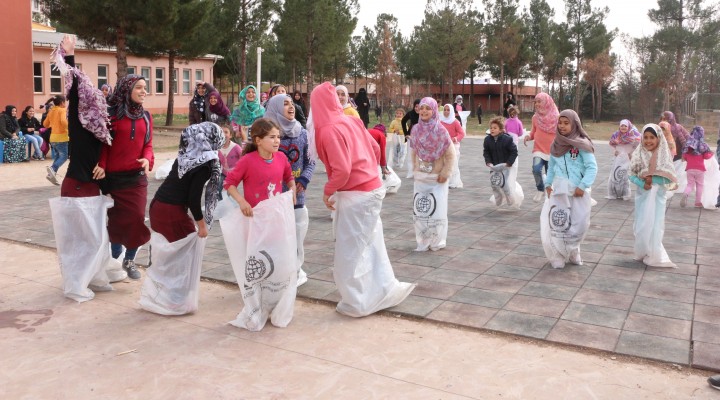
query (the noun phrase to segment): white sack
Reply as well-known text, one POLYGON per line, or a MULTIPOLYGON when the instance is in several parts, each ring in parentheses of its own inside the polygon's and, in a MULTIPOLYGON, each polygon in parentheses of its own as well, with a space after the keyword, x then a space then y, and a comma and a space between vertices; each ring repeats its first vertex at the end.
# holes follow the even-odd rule
POLYGON ((107 228, 107 209, 113 206, 113 200, 106 196, 94 196, 92 197, 56 197, 49 200, 58 255, 63 281, 63 287, 64 295, 79 302, 87 301, 94 298, 94 292, 87 287, 91 284, 96 291, 106 291, 111 290, 106 270, 111 258, 107 228))
POLYGON ((272 324, 278 327, 286 327, 292 319, 297 287, 297 247, 295 215, 293 205, 293 193, 289 191, 262 201, 253 208, 253 217, 245 217, 238 207, 220 220, 224 240, 235 275, 242 294, 244 308, 230 324, 253 331, 261 331, 269 317, 272 324))
POLYGON ((579 256, 580 245, 587 233, 590 224, 591 198, 588 191, 581 197, 573 197, 575 187, 571 187, 567 180, 561 178, 554 181, 552 194, 545 200, 541 214, 541 238, 545 254, 554 268, 560 268, 573 255, 579 256))
POLYGON ((461 123, 463 130, 463 131, 467 132, 467 120, 469 116, 472 113, 469 111, 461 111, 460 110, 459 115, 461 119, 461 123))
POLYGON ((407 155, 406 159, 407 169, 407 173, 406 178, 413 178, 414 168, 415 151, 410 147, 410 142, 413 140, 411 136, 407 143, 407 155))
POLYGON ((446 243, 448 227, 447 206, 448 208, 448 183, 437 183, 438 175, 416 171, 414 181, 413 214, 417 245, 416 251, 425 251, 429 249, 434 251, 445 247, 446 243))
POLYGON ((294 208, 297 246, 297 260, 296 264, 297 268, 297 285, 298 287, 307 282, 308 278, 304 270, 302 270, 302 266, 304 263, 304 242, 309 226, 309 215, 307 207, 295 209, 294 208))
POLYGON ((704 208, 709 209, 715 209, 715 205, 719 194, 720 176, 720 172, 717 160, 713 157, 704 161, 705 163, 706 172, 704 178, 704 188, 701 200, 704 208))
POLYGON ((155 179, 158 180, 162 180, 166 179, 170 172, 175 161, 175 159, 172 159, 165 161, 162 165, 157 168, 155 172, 155 179))
POLYGON ((392 139, 388 147, 390 148, 389 155, 387 159, 388 166, 400 170, 405 165, 408 147, 403 134, 393 134, 392 139))
POLYGON ((635 238, 634 252, 636 260, 641 261, 648 266, 659 267, 675 267, 676 265, 672 263, 662 243, 664 233, 665 217, 667 197, 665 189, 654 183, 649 191, 638 187, 635 199, 635 211, 633 227, 635 238))
POLYGON ((239 206, 235 200, 229 195, 224 190, 225 196, 224 194, 223 199, 218 202, 216 207, 213 213, 213 219, 218 221, 235 209, 239 209, 239 206))
POLYGON ((631 191, 628 172, 630 165, 630 158, 628 154, 624 152, 619 152, 613 162, 608 180, 608 193, 606 197, 608 199, 615 199, 622 198, 626 200, 630 199, 631 191))
POLYGON ((148 311, 163 315, 181 315, 198 311, 199 288, 203 257, 206 240, 193 233, 184 238, 171 243, 161 234, 151 231, 150 243, 153 250, 153 266, 148 269, 141 290, 140 307, 148 311))
POLYGON ((391 167, 387 166, 389 174, 383 175, 379 166, 379 173, 382 178, 384 187, 387 193, 397 193, 401 186, 402 182, 398 175, 394 171, 391 167))
POLYGON ((452 173, 449 179, 449 188, 463 188, 463 182, 462 182, 459 168, 460 148, 460 143, 454 143, 455 149, 455 154, 456 156, 454 161, 452 173))
POLYGON ((687 164, 684 160, 680 159, 673 162, 677 178, 678 188, 672 191, 666 191, 666 195, 669 200, 675 193, 683 194, 687 186, 687 181, 686 164, 687 164))
POLYGON ((522 188, 517 180, 517 161, 511 168, 507 168, 506 164, 498 164, 492 167, 490 171, 490 182, 493 193, 489 201, 494 205, 499 206, 505 204, 519 209, 524 199, 524 194, 522 188))

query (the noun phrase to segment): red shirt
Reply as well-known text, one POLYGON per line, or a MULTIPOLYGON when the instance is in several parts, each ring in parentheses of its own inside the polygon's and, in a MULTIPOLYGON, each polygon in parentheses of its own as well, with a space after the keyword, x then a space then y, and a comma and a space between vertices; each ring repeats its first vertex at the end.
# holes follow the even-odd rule
POLYGON ((372 128, 367 130, 378 144, 380 148, 380 156, 379 165, 384 168, 387 164, 386 161, 386 139, 385 135, 382 131, 372 128))
POLYGON ((224 182, 224 188, 227 189, 231 186, 238 186, 241 181, 243 184, 243 195, 246 201, 254 208, 260 201, 269 199, 269 193, 278 194, 282 193, 282 182, 290 183, 294 181, 290 164, 284 153, 280 152, 273 153, 273 157, 269 162, 261 157, 257 151, 253 151, 243 156, 229 173, 224 182))
MULTIPOLYGON (((114 133, 114 137, 111 146, 103 145, 98 165, 107 172, 124 172, 140 170, 142 165, 136 160, 143 158, 149 160, 149 168, 152 169, 154 164, 154 155, 152 147, 152 131, 148 143, 145 143, 146 133, 148 132, 144 118, 133 120, 129 118, 122 118, 118 120, 111 120, 111 128, 114 133), (135 130, 132 133, 133 121, 135 130)), ((150 127, 152 127, 152 118, 150 115, 150 127)))

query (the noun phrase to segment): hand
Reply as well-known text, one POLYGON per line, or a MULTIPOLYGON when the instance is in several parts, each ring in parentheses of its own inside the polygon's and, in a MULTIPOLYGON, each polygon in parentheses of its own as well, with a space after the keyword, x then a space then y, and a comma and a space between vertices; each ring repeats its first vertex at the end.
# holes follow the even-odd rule
POLYGON ((242 214, 247 217, 252 217, 253 215, 253 211, 252 207, 246 200, 242 199, 243 200, 239 203, 242 214))
POLYGON ((382 166, 381 169, 383 175, 388 175, 390 172, 387 167, 388 166, 382 166))
POLYGON ((458 143, 458 142, 457 138, 452 138, 452 142, 454 143, 458 143))
POLYGON ((441 183, 445 183, 448 179, 448 177, 446 177, 439 175, 437 179, 437 182, 443 184, 441 183))
POLYGON ((206 225, 203 223, 198 226, 198 230, 197 233, 200 238, 204 238, 208 236, 208 231, 206 225))
POLYGON ((142 159, 137 159, 137 162, 139 162, 144 170, 146 175, 150 172, 149 167, 149 161, 145 158, 140 158, 142 159))
POLYGON ((98 180, 103 179, 105 176, 105 170, 97 165, 96 165, 93 170, 92 172, 93 174, 93 179, 98 180))
POLYGON ((69 34, 65 34, 61 42, 61 46, 65 52, 66 55, 74 55, 74 53, 76 42, 76 36, 74 35, 69 34))
POLYGON ((323 195, 323 201, 328 209, 335 211, 335 206, 334 208, 335 201, 331 201, 329 198, 331 197, 327 195, 323 195))
POLYGON ((12 133, 12 137, 10 138, 15 139, 19 138, 17 137, 19 136, 15 133, 12 133))
POLYGON ((527 146, 527 142, 530 140, 529 136, 525 136, 523 139, 523 143, 526 147, 527 146))
POLYGON ((575 197, 580 197, 584 196, 585 191, 579 188, 576 188, 573 195, 575 197))
POLYGON ((652 186, 652 185, 646 182, 643 186, 644 189, 646 190, 650 190, 652 186))
POLYGON ((296 193, 299 194, 306 190, 302 183, 296 183, 296 193))
POLYGON ((491 163, 486 163, 486 166, 490 168, 494 167, 493 166, 493 164, 491 163))
POLYGON ((546 190, 547 196, 550 197, 553 190, 551 186, 547 186, 545 190, 546 190))
POLYGON ((506 167, 509 168, 513 167, 512 166, 512 164, 508 163, 506 163, 506 167))

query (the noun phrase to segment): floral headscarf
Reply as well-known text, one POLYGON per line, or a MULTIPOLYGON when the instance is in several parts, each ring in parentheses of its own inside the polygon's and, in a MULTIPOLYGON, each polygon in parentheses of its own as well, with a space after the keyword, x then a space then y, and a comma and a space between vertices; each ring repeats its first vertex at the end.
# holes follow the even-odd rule
POLYGON ((285 94, 279 94, 272 97, 268 100, 267 107, 264 117, 276 122, 280 127, 281 137, 288 137, 295 138, 299 136, 302 130, 301 124, 294 118, 291 120, 285 117, 284 112, 284 102, 289 99, 294 109, 294 104, 289 96, 285 94))
POLYGON ((611 146, 639 143, 643 137, 640 133, 632 123, 628 119, 623 119, 619 124, 620 127, 624 125, 628 127, 628 131, 626 133, 622 133, 619 129, 611 136, 609 143, 611 146))
POLYGON ((677 186, 677 178, 670 150, 669 150, 667 141, 659 126, 655 124, 647 124, 642 129, 643 133, 648 131, 655 135, 659 140, 658 146, 651 152, 645 149, 643 145, 638 146, 633 152, 631 159, 630 172, 635 175, 643 179, 649 175, 654 175, 664 177, 672 182, 665 187, 669 190, 674 190, 677 186))
POLYGON ((558 118, 563 117, 567 118, 570 122, 572 131, 567 135, 563 135, 558 131, 551 145, 550 151, 551 155, 558 157, 562 156, 573 148, 593 153, 594 151, 594 146, 591 140, 583 128, 579 117, 575 111, 570 109, 562 111, 558 118))
POLYGON ((191 101, 200 114, 204 114, 205 110, 205 99, 206 99, 204 95, 200 95, 197 88, 203 85, 196 85, 196 89, 195 89, 193 97, 191 101))
POLYGON ((704 128, 701 126, 695 126, 692 130, 684 148, 682 153, 688 153, 691 151, 696 155, 700 155, 710 151, 708 144, 704 140, 704 128))
POLYGON ((184 129, 181 136, 177 160, 178 166, 178 176, 180 180, 187 172, 200 165, 211 162, 211 175, 205 190, 205 203, 204 218, 209 230, 213 220, 213 213, 218 201, 220 184, 220 177, 222 170, 217 151, 223 146, 225 140, 223 131, 219 125, 211 122, 202 122, 191 125, 184 129))
POLYGON ((438 106, 436 101, 431 97, 425 97, 420 102, 420 106, 428 106, 432 111, 432 117, 426 122, 419 119, 417 124, 413 125, 411 132, 412 139, 410 143, 411 148, 413 148, 420 159, 427 162, 431 162, 439 159, 446 150, 452 143, 449 133, 441 124, 438 117, 438 106))
POLYGON ((240 92, 239 97, 241 103, 232 113, 231 121, 241 126, 251 126, 256 119, 263 117, 265 111, 259 100, 259 94, 255 86, 249 85, 240 92), (255 100, 251 102, 247 100, 246 95, 249 89, 253 89, 256 94, 255 100))
POLYGON ((210 111, 215 114, 222 116, 230 116, 230 111, 225 105, 220 94, 216 91, 213 91, 208 94, 208 102, 210 111), (209 101, 210 97, 214 97, 217 99, 217 103, 213 106, 209 101))
POLYGON ((112 86, 106 83, 107 84, 103 84, 100 89, 102 91, 106 89, 108 90, 108 96, 112 94, 113 90, 112 86))
POLYGON ((454 123, 454 121, 457 121, 455 117, 455 112, 453 106, 453 105, 448 103, 444 105, 441 112, 439 112, 439 117, 440 121, 449 125, 454 123), (450 111, 448 118, 444 116, 445 107, 449 107, 450 111))
MULTIPOLYGON (((107 102, 109 107, 109 114, 116 119, 120 119, 126 117, 133 119, 143 118, 144 114, 144 109, 142 104, 134 102, 131 97, 133 89, 136 83, 141 80, 146 80, 143 76, 133 74, 129 74, 124 77, 117 83, 114 91, 108 98, 107 102)), ((99 92, 101 96, 103 92, 99 92)))
POLYGON ((552 98, 546 93, 542 92, 535 95, 535 100, 540 100, 540 105, 536 105, 535 113, 532 118, 532 124, 544 132, 555 132, 557 128, 557 123, 559 115, 559 112, 552 98))

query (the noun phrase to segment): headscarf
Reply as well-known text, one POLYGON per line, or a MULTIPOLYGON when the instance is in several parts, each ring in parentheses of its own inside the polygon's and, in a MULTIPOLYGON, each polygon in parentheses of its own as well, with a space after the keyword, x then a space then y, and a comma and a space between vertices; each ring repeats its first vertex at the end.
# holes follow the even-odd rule
POLYGON ((341 91, 345 93, 345 98, 347 99, 345 104, 341 104, 343 108, 344 109, 350 107, 352 107, 351 99, 349 96, 348 89, 344 86, 339 84, 336 88, 337 91, 341 91))
POLYGON ((619 124, 619 127, 624 125, 628 127, 628 131, 626 133, 622 133, 619 129, 612 135, 610 139, 609 144, 614 146, 619 145, 633 144, 642 140, 642 135, 630 121, 626 119, 622 119, 619 124))
POLYGON ((446 128, 441 125, 438 116, 438 106, 436 101, 431 97, 425 97, 420 102, 420 106, 427 105, 432 111, 431 118, 426 122, 419 119, 417 124, 414 125, 411 131, 412 140, 409 145, 415 150, 418 157, 423 161, 430 162, 434 161, 441 157, 442 155, 451 144, 451 138, 446 128))
POLYGON ((354 100, 356 104, 360 104, 367 103, 369 108, 369 105, 370 102, 367 95, 365 88, 360 88, 357 95, 355 96, 354 100))
POLYGON ((196 89, 194 90, 194 94, 192 99, 191 101, 192 103, 198 111, 202 114, 204 114, 205 110, 205 102, 206 98, 204 95, 200 95, 198 91, 197 87, 202 85, 196 85, 196 89))
POLYGON ((575 111, 567 108, 560 113, 558 118, 563 117, 567 118, 570 122, 572 131, 567 135, 563 135, 558 131, 551 145, 550 152, 552 156, 561 157, 573 148, 593 153, 594 151, 594 146, 591 140, 583 128, 579 117, 575 111))
POLYGON ((677 123, 676 118, 673 112, 669 111, 663 112, 663 116, 670 125, 672 134, 676 144, 683 141, 677 138, 681 137, 687 140, 689 136, 689 134, 685 128, 681 125, 677 123))
POLYGON ((696 155, 700 155, 710 151, 708 144, 704 140, 704 128, 701 126, 695 126, 692 130, 686 143, 683 153, 688 153, 691 151, 696 155))
POLYGON ((290 100, 294 109, 294 103, 288 94, 279 94, 272 97, 268 101, 264 117, 277 123, 280 127, 281 137, 286 137, 295 138, 300 135, 302 128, 301 124, 294 118, 291 120, 284 116, 284 104, 285 100, 290 100))
MULTIPOLYGON (((132 119, 144 118, 144 110, 143 105, 135 102, 131 98, 131 94, 136 83, 141 80, 146 80, 143 76, 133 74, 129 74, 122 78, 116 85, 115 89, 112 94, 108 97, 107 101, 109 108, 109 116, 118 119, 125 117, 132 119)), ((102 92, 98 93, 102 96, 102 92)))
MULTIPOLYGON (((69 93, 74 79, 77 79, 78 97, 78 116, 82 126, 88 131, 92 133, 99 141, 108 145, 112 145, 112 137, 109 130, 109 114, 108 110, 109 100, 113 92, 111 88, 108 98, 106 99, 102 92, 94 87, 91 81, 84 72, 65 63, 64 58, 66 54, 64 49, 59 44, 51 56, 55 66, 65 78, 65 93, 69 93)), ((139 106, 142 114, 142 105, 139 106)), ((50 107, 45 107, 49 111, 50 107)))
POLYGON ((386 128, 384 124, 379 123, 379 124, 374 125, 372 129, 375 129, 383 133, 384 134, 386 134, 386 128))
POLYGON ((226 116, 230 115, 230 111, 225 105, 220 94, 216 91, 213 91, 208 94, 208 102, 210 111, 215 114, 222 116, 226 116), (217 99, 217 103, 213 106, 209 101, 210 97, 214 97, 217 99))
POLYGON ((109 90, 108 91, 108 96, 110 96, 112 94, 113 90, 112 86, 106 83, 107 84, 103 84, 100 89, 101 91, 101 92, 105 89, 109 90))
POLYGON ((204 218, 209 230, 213 220, 213 213, 218 202, 220 183, 220 177, 222 170, 217 151, 223 146, 225 140, 222 128, 217 124, 210 122, 202 122, 188 126, 182 131, 177 160, 178 168, 178 176, 180 180, 187 172, 200 165, 211 162, 211 175, 205 190, 205 203, 204 218))
POLYGON ((259 94, 254 85, 249 85, 241 91, 238 97, 241 103, 238 107, 236 107, 232 114, 231 121, 241 126, 250 126, 257 119, 263 117, 265 110, 261 105, 259 99, 259 94), (256 92, 256 96, 255 100, 251 102, 247 100, 246 95, 247 91, 252 88, 256 92))
POLYGON ((445 123, 448 124, 453 124, 455 120, 456 121, 457 121, 455 117, 455 111, 453 105, 448 103, 443 106, 442 112, 439 113, 439 117, 440 121, 445 123), (448 117, 445 117, 444 113, 445 107, 449 107, 450 108, 450 112, 448 117))
POLYGON ((631 159, 630 171, 634 175, 638 176, 643 179, 649 175, 654 175, 664 177, 672 182, 665 187, 669 190, 674 190, 677 186, 677 178, 674 165, 672 160, 673 158, 668 146, 667 141, 659 126, 655 124, 646 124, 642 130, 643 134, 647 129, 654 134, 659 139, 659 143, 655 150, 651 152, 645 149, 643 145, 638 146, 633 152, 631 159))
POLYGON ((11 105, 6 105, 5 110, 6 117, 5 120, 6 128, 9 132, 13 133, 19 129, 19 123, 18 125, 17 117, 13 117, 12 115, 12 111, 13 109, 17 109, 15 106, 11 105))
POLYGON ((544 132, 555 132, 557 128, 557 123, 559 116, 559 112, 552 98, 546 93, 542 92, 535 95, 535 100, 540 100, 540 105, 536 105, 535 113, 532 118, 532 124, 544 132))
POLYGON ((455 99, 455 103, 459 104, 463 104, 463 99, 462 95, 457 95, 455 99))

